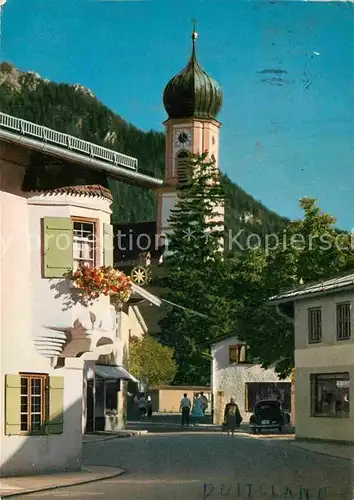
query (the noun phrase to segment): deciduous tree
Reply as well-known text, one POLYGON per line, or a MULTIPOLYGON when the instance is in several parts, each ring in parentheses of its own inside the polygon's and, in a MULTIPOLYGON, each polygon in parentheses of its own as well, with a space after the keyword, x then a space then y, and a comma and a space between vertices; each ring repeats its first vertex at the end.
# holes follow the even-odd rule
POLYGON ((130 341, 129 356, 129 368, 132 374, 141 380, 146 380, 149 386, 165 385, 170 383, 173 379, 176 373, 177 368, 176 363, 173 358, 174 352, 172 348, 162 345, 154 338, 147 334, 141 338, 132 337, 130 341))
POLYGON ((274 365, 278 373, 283 377, 287 376, 294 365, 294 332, 293 325, 277 314, 274 307, 268 304, 268 299, 285 289, 328 278, 348 271, 354 268, 354 249, 351 235, 346 232, 337 230, 335 226, 335 218, 317 208, 316 199, 304 198, 300 200, 300 205, 304 211, 303 219, 290 222, 285 230, 277 235, 268 236, 268 247, 247 250, 243 258, 238 261, 230 275, 231 301, 236 299, 238 330, 242 340, 246 341, 252 355, 260 360, 264 367, 274 365))

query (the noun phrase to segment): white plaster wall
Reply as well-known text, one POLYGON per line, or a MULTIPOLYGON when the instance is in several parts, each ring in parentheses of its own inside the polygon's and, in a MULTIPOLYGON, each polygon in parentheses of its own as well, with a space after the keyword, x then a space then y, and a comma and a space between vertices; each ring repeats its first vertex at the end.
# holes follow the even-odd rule
MULTIPOLYGON (((295 358, 296 380, 295 384, 296 390, 296 434, 297 438, 328 439, 354 442, 354 415, 353 408, 350 408, 349 418, 327 418, 311 416, 311 396, 310 375, 317 373, 338 373, 349 372, 350 382, 350 391, 349 398, 350 402, 354 401, 354 363, 354 339, 336 341, 336 303, 341 302, 351 302, 353 312, 354 292, 329 295, 309 300, 303 300, 296 303, 295 310, 295 358), (308 344, 308 308, 322 306, 322 332, 323 340, 321 344, 308 344)), ((351 331, 354 332, 354 318, 352 313, 351 318, 351 331)))
MULTIPOLYGON (((31 246, 30 250, 31 266, 31 273, 30 277, 33 290, 32 299, 32 325, 34 338, 48 333, 47 326, 54 326, 71 327, 76 319, 80 320, 86 329, 92 329, 93 326, 89 314, 91 310, 98 318, 93 328, 97 329, 100 322, 102 322, 101 330, 105 331, 106 335, 112 338, 116 331, 112 323, 112 315, 109 303, 109 298, 102 296, 91 306, 85 307, 79 303, 75 304, 70 300, 71 292, 71 281, 64 279, 42 279, 42 270, 41 221, 44 217, 82 217, 99 219, 98 224, 98 234, 102 239, 103 231, 103 223, 110 223, 110 217, 109 200, 98 198, 68 195, 54 195, 48 196, 40 195, 29 198, 29 226, 31 246)), ((97 265, 101 265, 103 248, 99 244, 97 265)))
POLYGON ((336 339, 337 332, 336 329, 336 304, 342 302, 350 302, 352 311, 351 318, 351 331, 354 332, 354 316, 353 312, 354 296, 354 292, 340 293, 327 296, 298 301, 295 306, 295 349, 302 349, 306 348, 311 349, 318 347, 318 344, 308 344, 308 308, 317 307, 322 306, 322 341, 321 345, 339 345, 341 344, 346 346, 354 342, 354 334, 350 340, 338 341, 336 339))
MULTIPOLYGON (((69 208, 69 198, 60 201, 58 208, 54 206, 53 196, 49 205, 43 200, 31 198, 39 204, 28 205, 26 196, 20 189, 25 169, 16 165, 2 163, 0 172, 1 246, 0 274, 1 282, 1 302, 0 331, 1 335, 0 436, 1 475, 31 474, 37 472, 60 470, 76 470, 81 466, 83 363, 77 359, 66 359, 66 368, 52 369, 51 360, 38 354, 33 342, 45 325, 69 327, 77 316, 85 316, 84 308, 75 307, 74 310, 63 311, 63 299, 56 298, 50 282, 41 278, 40 218, 44 216, 68 216, 73 215, 100 218, 100 223, 109 222, 110 213, 106 199, 99 206, 91 201, 92 205, 91 209, 79 202, 69 208), (50 376, 64 376, 64 431, 62 435, 42 436, 4 436, 4 413, 5 375, 19 372, 46 373, 50 376)), ((107 313, 107 299, 100 302, 97 310, 107 313)))
MULTIPOLYGON (((263 369, 260 365, 240 364, 229 364, 229 346, 239 343, 236 336, 235 336, 213 345, 211 351, 213 359, 212 362, 212 387, 214 399, 214 415, 216 415, 219 409, 217 407, 217 391, 224 391, 224 404, 226 404, 231 396, 235 398, 245 422, 251 416, 245 409, 245 384, 251 382, 280 382, 279 378, 273 369, 263 369)), ((289 378, 282 381, 287 383, 289 378)))
POLYGON ((19 167, 1 164, 1 213, 7 215, 1 219, 1 287, 4 292, 1 298, 1 366, 0 430, 1 440, 0 452, 1 456, 1 475, 30 474, 37 470, 52 470, 63 467, 76 470, 81 464, 81 437, 76 428, 81 424, 80 416, 81 408, 82 371, 69 369, 53 370, 49 360, 39 355, 34 348, 31 327, 33 315, 32 299, 36 292, 31 279, 31 254, 29 242, 30 230, 29 213, 26 196, 19 190, 24 170, 19 167), (64 403, 65 417, 65 426, 63 435, 29 437, 4 435, 4 415, 5 375, 22 372, 44 373, 65 377, 64 403))
MULTIPOLYGON (((70 360, 66 367, 56 370, 46 368, 45 372, 51 375, 64 377, 64 429, 63 434, 47 436, 2 436, 1 449, 1 476, 23 475, 66 470, 79 470, 81 466, 81 451, 82 447, 81 428, 81 418, 82 406, 81 402, 82 390, 82 361, 76 360, 70 360)), ((30 366, 23 367, 22 371, 28 370, 41 373, 45 370, 33 369, 34 361, 30 366)), ((15 369, 10 373, 16 373, 15 369)))
POLYGON ((118 323, 121 325, 118 329, 118 334, 114 348, 115 354, 116 363, 119 365, 123 365, 124 359, 124 351, 128 356, 129 350, 129 341, 131 336, 135 336, 141 338, 145 334, 145 330, 139 321, 132 307, 129 307, 127 312, 119 311, 119 318, 118 323))

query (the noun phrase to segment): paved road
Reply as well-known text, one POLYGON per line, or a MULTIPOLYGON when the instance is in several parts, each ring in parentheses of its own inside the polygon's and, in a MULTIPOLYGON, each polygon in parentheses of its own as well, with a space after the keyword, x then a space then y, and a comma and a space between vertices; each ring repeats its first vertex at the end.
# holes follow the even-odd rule
POLYGON ((251 498, 255 500, 281 498, 309 500, 352 500, 351 486, 354 476, 353 463, 310 452, 294 447, 287 439, 266 438, 238 435, 233 438, 219 432, 212 433, 176 432, 169 434, 165 432, 130 438, 109 440, 98 443, 86 444, 84 448, 84 457, 86 464, 97 465, 112 465, 121 467, 127 471, 126 475, 117 478, 95 483, 18 497, 17 500, 34 498, 51 500, 58 499, 138 500, 211 500, 251 498), (323 488, 328 487, 326 496, 323 488))

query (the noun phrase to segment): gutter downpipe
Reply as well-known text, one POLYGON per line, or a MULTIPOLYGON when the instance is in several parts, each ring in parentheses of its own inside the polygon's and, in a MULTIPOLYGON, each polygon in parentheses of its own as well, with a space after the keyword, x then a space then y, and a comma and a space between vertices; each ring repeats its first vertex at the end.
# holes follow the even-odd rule
POLYGON ((114 177, 121 179, 128 179, 152 188, 161 186, 164 182, 163 180, 154 178, 144 174, 139 173, 135 171, 131 171, 121 166, 111 165, 99 160, 81 155, 72 151, 63 149, 54 145, 37 141, 33 139, 8 132, 0 128, 0 138, 19 144, 22 144, 36 150, 51 154, 55 156, 63 157, 79 163, 84 164, 94 169, 106 171, 114 177))

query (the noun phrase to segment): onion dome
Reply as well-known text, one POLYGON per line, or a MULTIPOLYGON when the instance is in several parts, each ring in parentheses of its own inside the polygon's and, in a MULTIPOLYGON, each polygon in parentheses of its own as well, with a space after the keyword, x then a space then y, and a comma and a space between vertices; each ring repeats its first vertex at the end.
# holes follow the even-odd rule
POLYGON ((221 108, 223 100, 222 91, 218 83, 208 76, 199 64, 196 57, 195 44, 198 35, 194 30, 192 34, 192 53, 189 61, 186 67, 169 81, 164 91, 163 100, 164 106, 169 117, 173 119, 185 118, 216 119, 217 115, 221 108))

